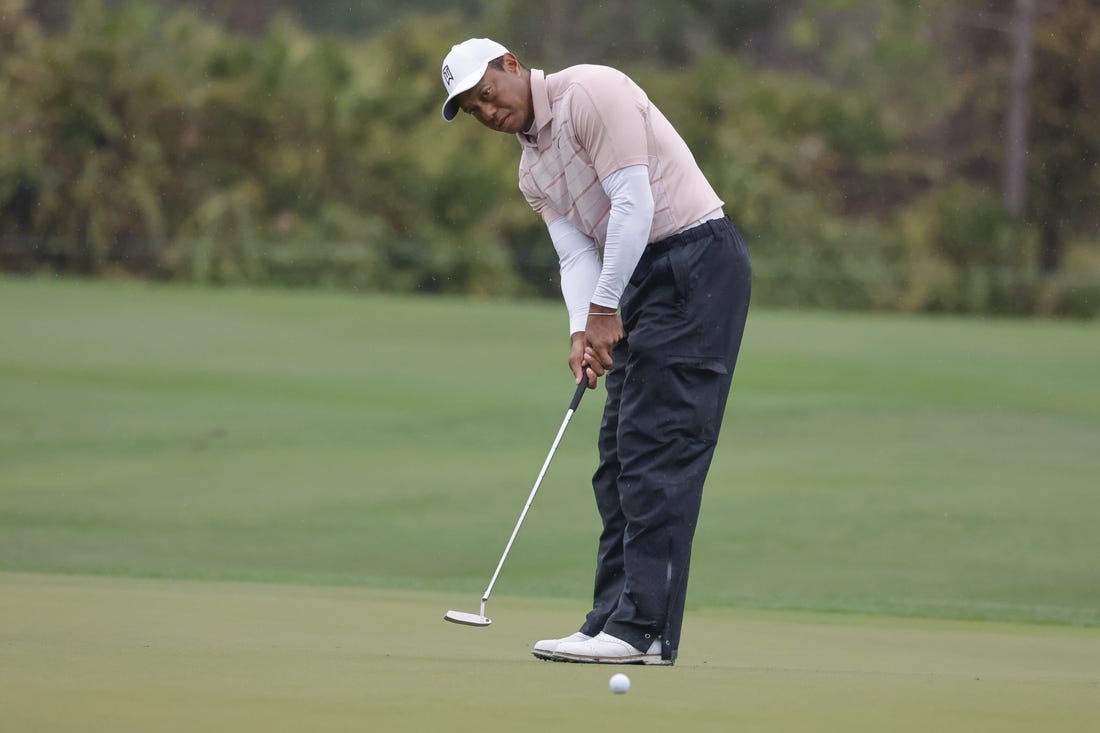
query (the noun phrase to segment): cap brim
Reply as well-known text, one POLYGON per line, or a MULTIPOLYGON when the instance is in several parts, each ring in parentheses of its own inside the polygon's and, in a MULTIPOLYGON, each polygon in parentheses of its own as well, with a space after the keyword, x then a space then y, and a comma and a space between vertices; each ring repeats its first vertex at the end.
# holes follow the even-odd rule
POLYGON ((443 118, 448 122, 453 120, 457 116, 459 109, 457 100, 453 98, 449 98, 445 103, 442 109, 443 118))
POLYGON ((457 97, 477 85, 484 76, 488 66, 488 61, 477 71, 473 72, 456 85, 454 89, 443 105, 442 112, 443 118, 447 121, 452 121, 457 115, 459 111, 459 105, 457 97))

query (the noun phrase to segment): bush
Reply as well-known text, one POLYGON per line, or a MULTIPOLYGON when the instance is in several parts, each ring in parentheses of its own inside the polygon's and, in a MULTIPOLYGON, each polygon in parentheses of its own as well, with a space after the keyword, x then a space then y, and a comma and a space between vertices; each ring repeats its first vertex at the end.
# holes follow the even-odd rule
POLYGON ((957 181, 907 208, 899 217, 901 231, 909 252, 912 274, 908 290, 901 299, 904 309, 952 313, 975 312, 1022 314, 1033 312, 1037 301, 1038 275, 1031 265, 1034 237, 1005 211, 995 193, 957 181))

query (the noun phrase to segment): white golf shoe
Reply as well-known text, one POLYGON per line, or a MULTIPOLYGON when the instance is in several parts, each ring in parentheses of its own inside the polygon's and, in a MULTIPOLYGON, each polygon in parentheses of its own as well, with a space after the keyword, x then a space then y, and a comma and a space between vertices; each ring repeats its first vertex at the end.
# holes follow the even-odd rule
POLYGON ((661 643, 659 639, 654 639, 646 651, 639 650, 628 643, 606 633, 602 632, 596 636, 586 641, 568 642, 564 641, 558 645, 552 656, 552 660, 584 663, 615 664, 672 665, 672 660, 664 660, 661 656, 661 643))
POLYGON ((532 648, 532 653, 536 658, 547 660, 552 659, 557 648, 564 643, 589 641, 592 637, 588 635, 578 631, 566 637, 557 639, 548 639, 537 641, 532 648))

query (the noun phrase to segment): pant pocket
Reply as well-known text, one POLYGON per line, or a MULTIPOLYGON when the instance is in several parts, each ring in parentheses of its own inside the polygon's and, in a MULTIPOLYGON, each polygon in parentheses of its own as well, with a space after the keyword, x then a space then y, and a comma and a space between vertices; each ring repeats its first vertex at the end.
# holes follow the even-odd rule
POLYGON ((672 278, 675 303, 681 310, 685 309, 692 290, 692 284, 691 264, 687 259, 688 247, 684 246, 673 250, 668 253, 669 267, 672 278))
POLYGON ((666 359, 665 368, 668 374, 661 396, 662 407, 665 411, 665 428, 675 436, 691 442, 716 443, 721 425, 730 381, 730 371, 722 359, 707 357, 672 356, 666 359))

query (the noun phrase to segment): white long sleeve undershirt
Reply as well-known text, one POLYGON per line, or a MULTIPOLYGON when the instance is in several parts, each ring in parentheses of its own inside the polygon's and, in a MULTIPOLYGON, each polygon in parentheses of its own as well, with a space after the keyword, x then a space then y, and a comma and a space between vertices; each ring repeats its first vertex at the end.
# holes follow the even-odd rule
POLYGON ((647 165, 634 165, 617 170, 600 182, 612 202, 602 260, 595 241, 579 230, 565 216, 555 220, 547 227, 559 257, 562 291, 568 312, 570 333, 585 331, 590 303, 617 309, 626 285, 647 244, 653 220, 654 206, 647 165))
POLYGON ((601 264, 598 250, 593 240, 583 233, 562 216, 550 223, 548 229, 558 254, 562 292, 568 313, 570 334, 585 331, 590 301, 600 276, 601 264))

